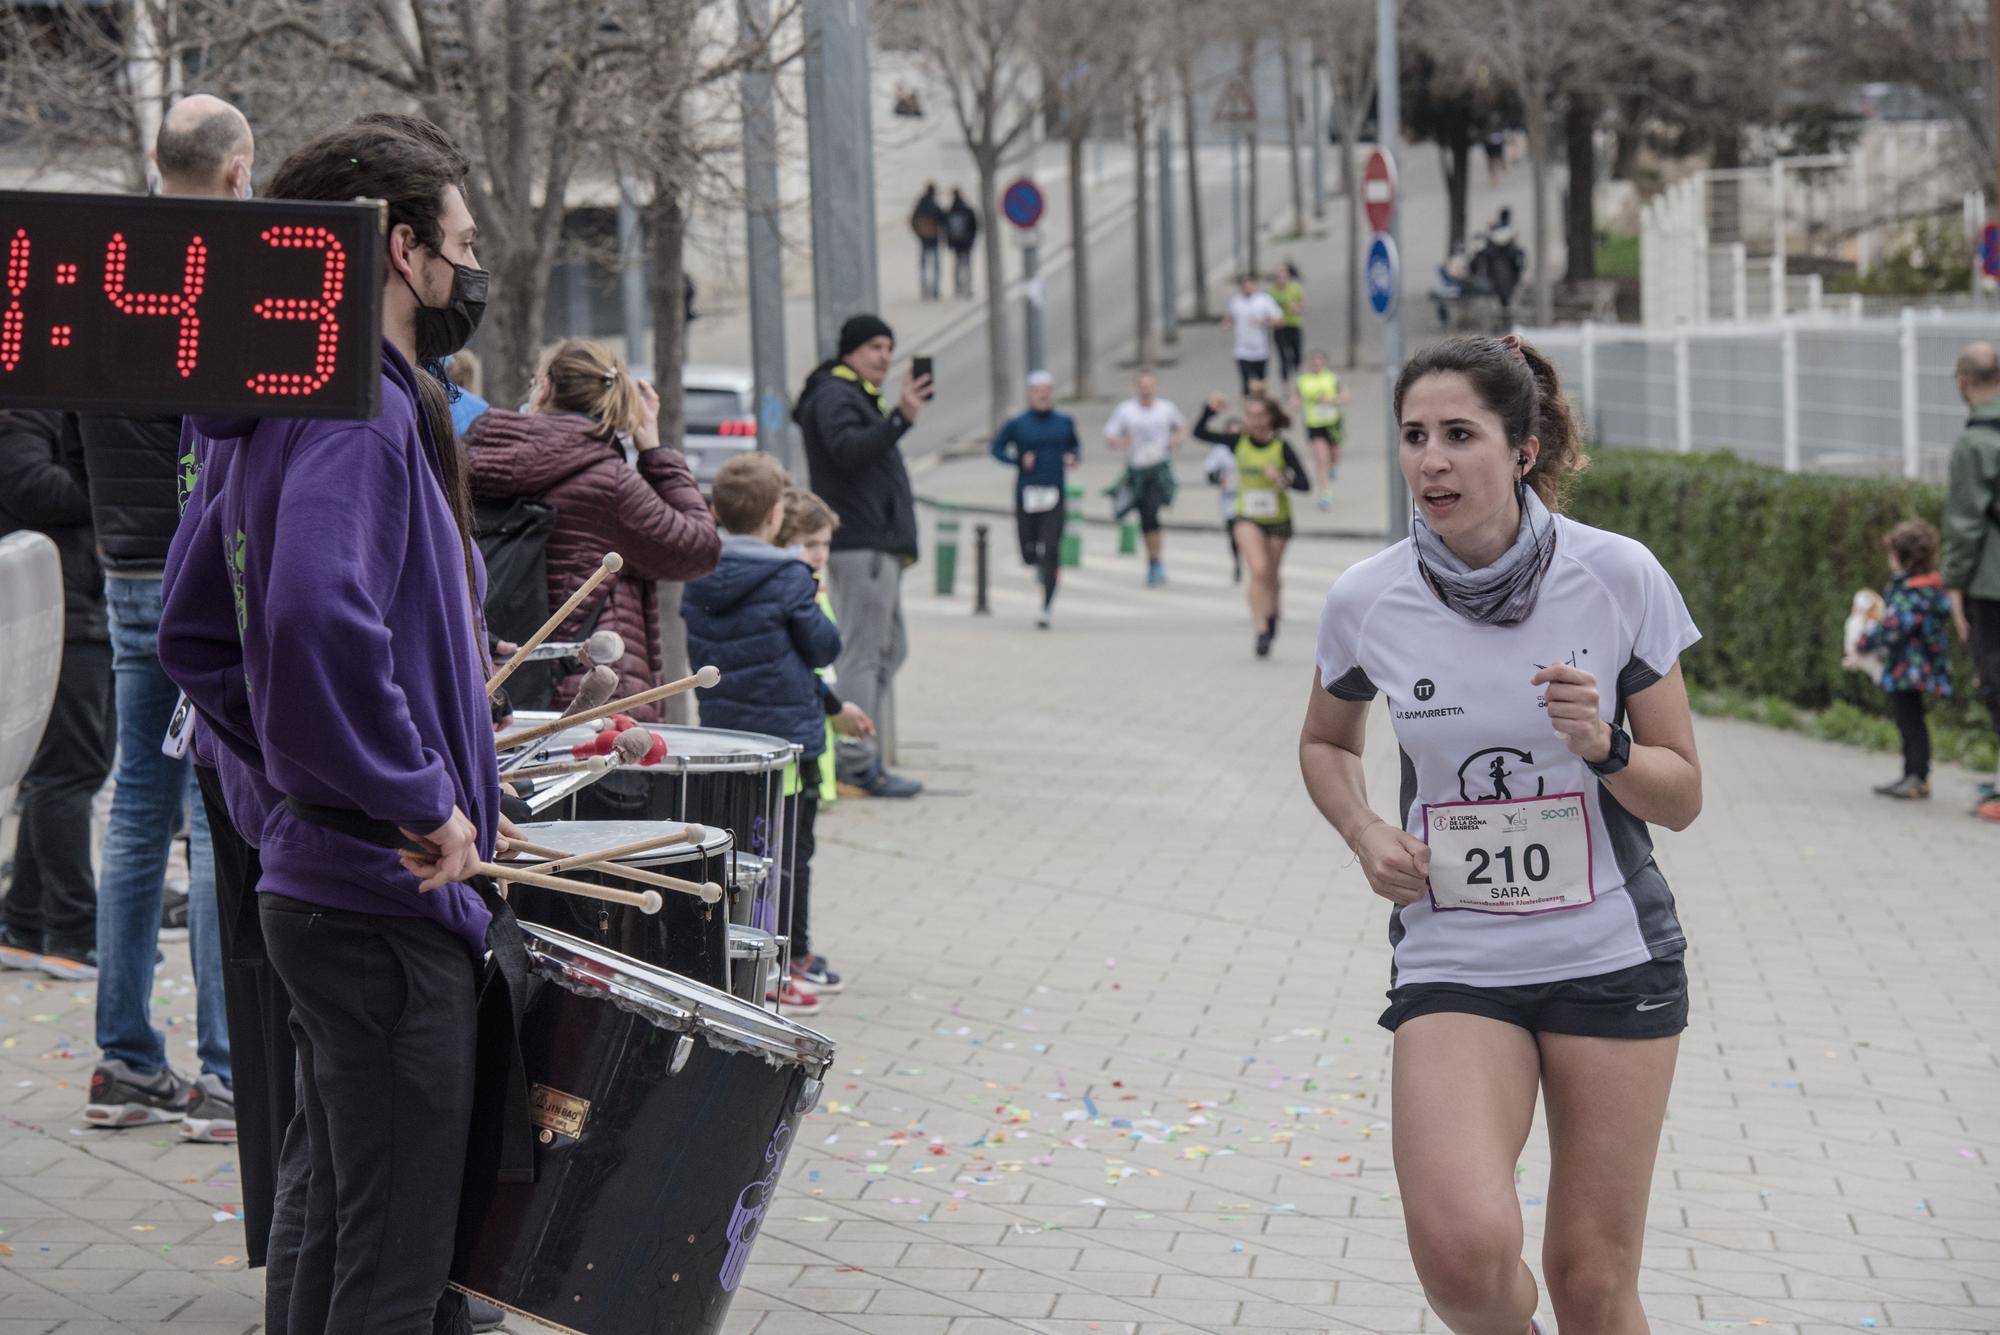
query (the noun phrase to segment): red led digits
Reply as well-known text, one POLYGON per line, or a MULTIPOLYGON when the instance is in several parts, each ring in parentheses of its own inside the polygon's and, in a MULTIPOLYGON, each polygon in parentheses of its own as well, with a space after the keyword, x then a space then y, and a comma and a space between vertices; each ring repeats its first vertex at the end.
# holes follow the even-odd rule
POLYGON ((260 236, 269 245, 280 248, 324 250, 322 289, 319 298, 268 298, 252 307, 261 318, 284 321, 315 321, 319 325, 313 373, 263 372, 246 382, 252 392, 282 396, 308 396, 322 387, 336 373, 339 332, 337 309, 344 292, 346 261, 345 249, 334 233, 325 227, 282 225, 265 229, 260 236))
POLYGON ((4 313, 0 313, 0 370, 12 372, 19 363, 24 343, 23 330, 25 319, 20 300, 27 283, 31 242, 25 229, 18 229, 9 242, 6 281, 10 301, 4 313))
POLYGON ((128 315, 179 317, 180 327, 175 362, 182 378, 190 377, 196 368, 200 330, 197 305, 205 283, 207 248, 202 236, 194 236, 189 241, 185 257, 183 288, 179 293, 133 293, 126 291, 127 243, 122 233, 114 233, 107 246, 104 284, 106 296, 117 309, 128 315))

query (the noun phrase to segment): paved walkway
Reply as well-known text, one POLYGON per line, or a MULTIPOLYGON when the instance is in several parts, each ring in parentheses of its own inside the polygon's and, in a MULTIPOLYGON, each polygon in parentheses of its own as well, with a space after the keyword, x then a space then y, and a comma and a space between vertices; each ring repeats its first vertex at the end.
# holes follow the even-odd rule
MULTIPOLYGON (((1385 981, 1385 909, 1301 794, 1292 749, 1310 674, 1309 631, 1324 584, 1365 546, 1301 541, 1290 566, 1284 631, 1272 661, 1257 663, 1218 537, 1177 539, 1169 588, 1149 592, 1099 529, 1065 587, 1053 632, 1036 632, 1026 575, 1002 563, 990 619, 928 592, 929 565, 916 568, 908 600, 914 652, 901 692, 906 765, 933 786, 922 801, 839 806, 822 823, 820 934, 852 985, 814 1021, 841 1044, 823 1107, 806 1126, 727 1329, 730 1335, 997 1335, 1001 1332, 1434 1331, 1405 1258, 1387 1128, 1387 1038, 1373 1023, 1385 981)), ((1932 806, 1890 809, 1867 794, 1883 758, 1741 724, 1702 722, 1708 810, 1691 832, 1661 842, 1692 938, 1696 1005, 1658 1168, 1643 1283, 1655 1331, 1959 1331, 2000 1329, 2000 1236, 1992 912, 1995 831, 1957 813, 1970 776, 1948 771, 1932 806)), ((0 979, 0 1335, 250 1332, 262 1276, 242 1268, 232 1154, 151 1132, 85 1133, 76 1121, 90 1062, 90 988, 0 979)), ((158 1001, 180 1060, 191 1060, 186 954, 173 946, 158 1001)), ((1521 1161, 1520 1194, 1530 1233, 1539 1234, 1548 1160, 1539 1130, 1521 1161)), ((1393 791, 1394 753, 1379 725, 1370 762, 1375 792, 1393 791)))

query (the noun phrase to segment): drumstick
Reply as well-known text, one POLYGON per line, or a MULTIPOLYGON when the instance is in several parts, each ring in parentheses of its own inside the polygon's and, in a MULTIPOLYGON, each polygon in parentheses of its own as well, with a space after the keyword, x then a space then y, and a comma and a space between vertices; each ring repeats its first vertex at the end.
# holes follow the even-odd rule
POLYGON ((580 854, 555 854, 558 860, 548 869, 552 875, 582 864, 621 858, 683 843, 700 843, 707 837, 707 829, 699 824, 687 824, 675 833, 631 842, 626 844, 580 854))
MULTIPOLYGON (((602 863, 580 863, 571 865, 568 870, 587 870, 693 895, 708 903, 717 903, 721 894, 721 887, 714 883, 697 884, 642 869, 602 863)), ((510 846, 540 857, 567 857, 559 850, 518 840, 510 840, 510 846)), ((536 870, 546 875, 550 869, 543 867, 536 870)))
POLYGON ((502 664, 485 686, 489 695, 498 690, 517 668, 528 661, 527 654, 550 636, 557 628, 603 580, 622 569, 622 558, 616 551, 605 553, 599 566, 529 639, 521 644, 514 655, 502 664))
POLYGON ((617 764, 616 757, 607 755, 529 766, 509 771, 506 777, 512 779, 532 780, 591 770, 609 770, 617 764))
POLYGON ((719 670, 710 665, 685 678, 579 713, 509 733, 496 739, 497 750, 507 751, 558 732, 686 692, 698 688, 711 688, 721 680, 719 670))
POLYGON ((641 893, 594 885, 517 867, 489 862, 478 862, 471 868, 474 873, 491 877, 497 881, 527 884, 574 895, 598 899, 637 908, 649 915, 658 913, 664 902, 656 889, 641 893))

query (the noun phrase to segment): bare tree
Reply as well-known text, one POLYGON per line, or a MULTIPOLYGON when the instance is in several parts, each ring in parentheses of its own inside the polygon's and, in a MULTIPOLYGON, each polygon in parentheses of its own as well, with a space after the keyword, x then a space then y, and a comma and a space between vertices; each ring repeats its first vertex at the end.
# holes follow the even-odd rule
POLYGON ((1295 65, 1297 39, 1296 10, 1289 3, 1280 12, 1276 27, 1281 71, 1293 216, 1291 237, 1304 236, 1306 218, 1299 125, 1301 117, 1295 65))
POLYGON ((1358 141, 1368 108, 1374 99, 1377 78, 1374 0, 1312 0, 1306 12, 1311 24, 1311 37, 1317 57, 1327 70, 1332 93, 1331 111, 1340 139, 1341 186, 1345 204, 1347 277, 1346 364, 1350 369, 1358 364, 1363 293, 1362 277, 1362 223, 1358 188, 1358 141))
POLYGON ((1095 357, 1084 164, 1086 147, 1106 106, 1106 93, 1112 93, 1111 108, 1116 109, 1115 93, 1130 77, 1133 48, 1125 21, 1135 17, 1128 0, 1109 0, 1108 6, 1088 7, 1061 0, 1041 0, 1037 13, 1036 38, 1045 92, 1065 141, 1068 188, 1072 294, 1073 394, 1080 399, 1092 395, 1095 357))
POLYGON ((1206 263, 1197 81, 1193 56, 1212 38, 1220 16, 1206 0, 1173 0, 1164 27, 1167 42, 1174 55, 1174 69, 1180 98, 1188 182, 1186 190, 1190 225, 1191 282, 1194 296, 1194 318, 1201 323, 1213 320, 1206 263))
POLYGON ((922 20, 914 25, 915 43, 943 87, 978 176, 986 274, 989 389, 989 415, 996 424, 1007 415, 1014 381, 1003 285, 1001 238, 998 219, 997 180, 1002 162, 1032 124, 1040 100, 1032 40, 1033 12, 1018 0, 925 0, 922 20))

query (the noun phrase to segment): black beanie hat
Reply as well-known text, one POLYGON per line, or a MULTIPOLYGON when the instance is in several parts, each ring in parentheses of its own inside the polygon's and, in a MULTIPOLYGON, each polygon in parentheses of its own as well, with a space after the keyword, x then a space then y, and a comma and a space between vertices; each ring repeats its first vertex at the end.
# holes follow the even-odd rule
POLYGON ((859 314, 849 318, 842 326, 839 337, 838 356, 844 358, 864 344, 878 337, 889 337, 893 344, 894 334, 890 326, 878 316, 873 314, 859 314))

